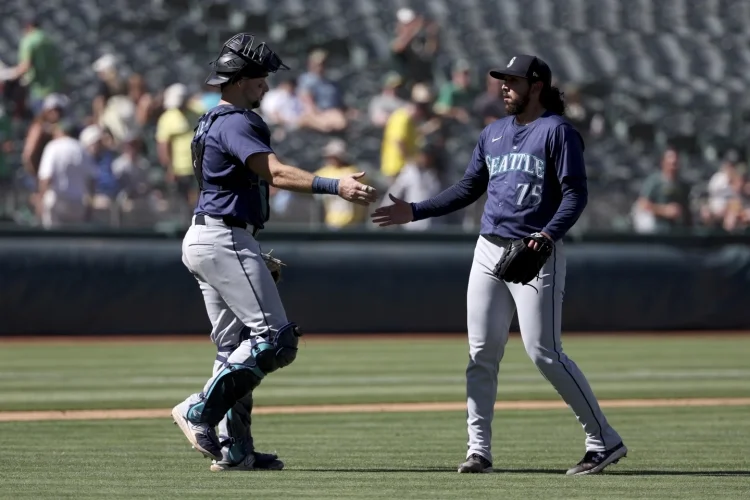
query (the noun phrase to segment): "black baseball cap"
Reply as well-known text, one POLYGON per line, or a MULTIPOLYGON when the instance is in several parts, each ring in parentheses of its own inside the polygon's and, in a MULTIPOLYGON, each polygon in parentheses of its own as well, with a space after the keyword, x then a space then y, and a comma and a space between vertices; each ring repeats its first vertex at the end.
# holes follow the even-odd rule
POLYGON ((546 62, 535 56, 524 54, 513 56, 505 68, 492 70, 489 72, 490 76, 496 79, 503 80, 508 76, 512 76, 529 79, 529 83, 540 81, 547 87, 551 87, 552 73, 546 62))

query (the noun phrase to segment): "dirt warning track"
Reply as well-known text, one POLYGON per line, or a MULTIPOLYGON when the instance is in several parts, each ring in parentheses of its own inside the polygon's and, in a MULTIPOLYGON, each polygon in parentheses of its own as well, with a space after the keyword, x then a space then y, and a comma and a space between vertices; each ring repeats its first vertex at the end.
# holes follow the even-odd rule
MULTIPOLYGON (((255 407, 252 412, 257 415, 357 413, 393 413, 455 411, 463 411, 467 406, 462 402, 447 402, 443 403, 396 403, 317 405, 302 406, 298 405, 255 407)), ((111 409, 105 410, 35 411, 14 411, 0 412, 0 422, 41 421, 86 420, 120 420, 170 418, 170 409, 111 409)), ((648 408, 726 406, 750 406, 750 398, 688 398, 686 399, 628 399, 599 401, 601 406, 607 408, 648 408)), ((506 401, 495 404, 495 410, 552 410, 568 408, 562 401, 506 401)))

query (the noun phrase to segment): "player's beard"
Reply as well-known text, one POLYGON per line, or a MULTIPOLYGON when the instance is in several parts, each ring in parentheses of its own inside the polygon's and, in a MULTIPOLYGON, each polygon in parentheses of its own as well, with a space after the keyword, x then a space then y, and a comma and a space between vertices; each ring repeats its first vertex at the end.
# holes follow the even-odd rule
POLYGON ((530 101, 530 93, 528 92, 523 95, 511 100, 510 102, 505 103, 505 110, 508 115, 518 115, 524 112, 528 105, 530 101))
POLYGON ((245 91, 244 96, 248 105, 248 109, 259 109, 263 95, 262 92, 259 96, 255 91, 245 91))

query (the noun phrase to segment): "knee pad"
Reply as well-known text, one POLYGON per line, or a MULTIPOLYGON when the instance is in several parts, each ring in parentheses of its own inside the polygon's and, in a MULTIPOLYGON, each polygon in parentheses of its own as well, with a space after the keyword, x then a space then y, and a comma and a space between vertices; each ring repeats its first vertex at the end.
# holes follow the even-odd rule
POLYGON ((204 393, 202 401, 192 406, 187 413, 187 419, 194 423, 206 423, 212 426, 216 426, 238 400, 244 397, 258 386, 264 377, 264 373, 255 366, 233 364, 224 368, 214 380, 208 391, 204 393))
POLYGON ((281 328, 267 341, 256 344, 252 349, 252 353, 258 368, 267 374, 289 365, 296 359, 298 342, 301 335, 297 326, 293 323, 289 323, 281 328))

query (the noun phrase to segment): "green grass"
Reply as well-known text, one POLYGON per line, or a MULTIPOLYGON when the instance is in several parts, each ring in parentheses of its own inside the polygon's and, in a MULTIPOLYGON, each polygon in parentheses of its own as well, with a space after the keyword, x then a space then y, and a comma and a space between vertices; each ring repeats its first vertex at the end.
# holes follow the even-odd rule
POLYGON ((465 455, 465 424, 463 412, 404 414, 378 414, 256 416, 253 423, 259 450, 276 450, 287 463, 286 471, 259 473, 209 473, 209 462, 191 449, 179 430, 166 420, 10 423, 0 424, 1 464, 0 498, 6 499, 135 499, 237 498, 260 499, 316 498, 457 499, 531 499, 718 498, 737 499, 750 496, 750 421, 747 408, 718 407, 673 409, 621 409, 609 411, 609 419, 624 437, 630 450, 628 457, 599 476, 567 477, 562 473, 582 456, 582 430, 569 411, 500 412, 496 415, 494 441, 496 474, 458 475, 454 469, 465 455))
MULTIPOLYGON (((0 344, 0 410, 139 408, 170 407, 191 393, 200 391, 210 374, 215 352, 207 339, 204 344, 180 342, 76 344, 0 344)), ((468 355, 466 342, 461 339, 398 341, 370 340, 317 341, 311 336, 303 340, 299 357, 292 365, 269 376, 255 394, 258 405, 384 402, 463 401, 465 392, 464 372, 468 355)), ((611 337, 599 336, 564 338, 565 350, 585 373, 600 398, 633 398, 750 396, 750 337, 696 338, 611 337)), ((527 358, 519 338, 515 337, 509 341, 500 371, 499 398, 506 400, 559 398, 527 358)))
MULTIPOLYGON (((0 423, 0 499, 241 498, 278 500, 290 498, 497 499, 749 498, 750 490, 750 407, 704 407, 700 408, 608 409, 606 415, 630 448, 629 457, 597 477, 566 477, 563 472, 583 455, 583 432, 570 411, 497 411, 493 428, 496 475, 460 475, 454 470, 466 452, 466 428, 464 412, 279 415, 256 415, 252 421, 258 449, 278 452, 288 465, 284 472, 214 474, 170 420, 23 422, 0 423)), ((140 408, 166 408, 201 389, 211 371, 214 352, 208 340, 204 344, 171 342, 64 344, 0 344, 0 410, 140 408)), ((256 392, 256 405, 328 404, 366 402, 464 401, 467 346, 463 339, 388 341, 383 339, 319 341, 311 337, 303 343, 298 361, 268 377, 256 392)), ((598 337, 567 337, 564 348, 586 374, 599 398, 750 397, 750 337, 598 337)), ((506 400, 560 399, 527 358, 518 337, 510 340, 500 374, 499 398, 506 400)))

